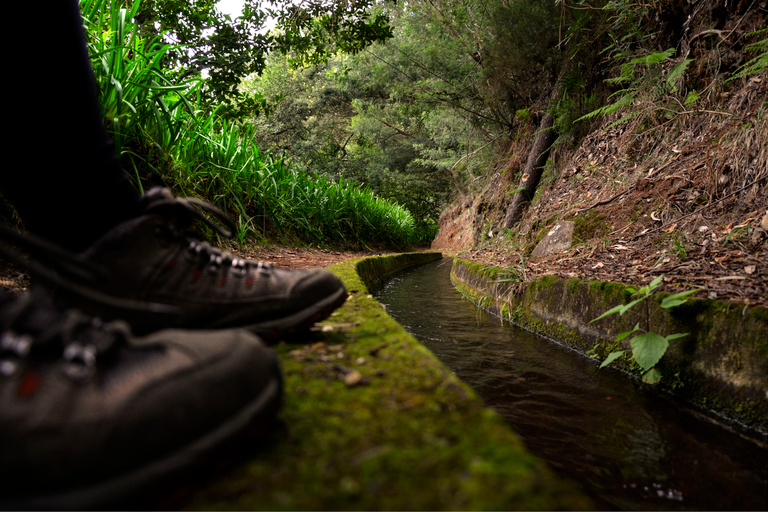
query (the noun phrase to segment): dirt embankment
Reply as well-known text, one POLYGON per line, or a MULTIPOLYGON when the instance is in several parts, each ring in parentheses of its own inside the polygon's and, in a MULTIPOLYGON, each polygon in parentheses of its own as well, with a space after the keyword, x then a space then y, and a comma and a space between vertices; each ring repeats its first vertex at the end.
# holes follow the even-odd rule
POLYGON ((733 92, 721 94, 717 109, 680 114, 675 120, 646 131, 628 122, 606 130, 621 114, 608 118, 574 149, 560 147, 552 153, 553 165, 544 176, 538 192, 521 223, 512 230, 502 229, 505 210, 518 183, 518 173, 527 155, 526 136, 510 146, 505 166, 494 170, 483 189, 460 199, 442 214, 439 233, 432 247, 479 263, 508 267, 511 274, 524 281, 543 275, 586 278, 643 285, 662 273, 667 290, 700 289, 696 296, 768 307, 768 119, 768 72, 743 80, 733 92), (534 247, 557 222, 565 220, 575 221, 574 239, 570 249, 539 259, 530 257, 534 247))

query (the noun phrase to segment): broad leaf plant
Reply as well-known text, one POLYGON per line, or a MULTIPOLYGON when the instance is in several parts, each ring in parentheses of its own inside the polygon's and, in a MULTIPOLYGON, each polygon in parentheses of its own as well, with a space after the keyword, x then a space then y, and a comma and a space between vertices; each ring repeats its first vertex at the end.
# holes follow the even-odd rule
MULTIPOLYGON (((662 281, 664 276, 660 275, 648 285, 636 290, 630 286, 628 289, 636 299, 625 305, 619 305, 605 312, 590 322, 594 322, 613 314, 622 315, 638 304, 645 303, 645 329, 641 329, 639 321, 632 330, 620 333, 616 338, 618 342, 638 332, 629 342, 633 359, 639 365, 643 372, 642 381, 653 385, 661 380, 662 374, 655 366, 667 351, 670 341, 686 336, 690 333, 676 333, 665 336, 650 331, 650 307, 648 301, 656 292, 662 281)), ((660 306, 666 310, 680 305, 688 300, 685 298, 699 290, 695 289, 670 295, 663 299, 660 306)), ((608 365, 625 354, 628 350, 612 351, 601 364, 600 368, 608 365)))

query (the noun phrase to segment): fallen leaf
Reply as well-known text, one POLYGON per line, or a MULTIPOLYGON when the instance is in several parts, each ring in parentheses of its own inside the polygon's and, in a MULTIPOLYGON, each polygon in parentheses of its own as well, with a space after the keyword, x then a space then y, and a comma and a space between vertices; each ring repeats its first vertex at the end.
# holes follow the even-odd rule
POLYGON ((750 275, 754 273, 756 270, 756 265, 749 265, 744 268, 745 273, 750 275))
POLYGON ((667 232, 671 232, 673 230, 677 227, 677 223, 675 223, 665 228, 663 228, 663 231, 667 232))
POLYGON ((362 375, 356 370, 355 370, 345 375, 344 380, 345 385, 349 387, 353 387, 358 385, 362 383, 363 379, 362 375))

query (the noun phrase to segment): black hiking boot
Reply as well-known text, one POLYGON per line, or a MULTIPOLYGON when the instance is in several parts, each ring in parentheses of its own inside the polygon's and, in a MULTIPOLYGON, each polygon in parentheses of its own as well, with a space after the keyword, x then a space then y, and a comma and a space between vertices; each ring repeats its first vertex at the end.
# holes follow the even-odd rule
POLYGON ((163 479, 206 459, 219 445, 255 422, 271 422, 279 407, 282 391, 280 370, 275 354, 246 330, 199 331, 163 330, 144 337, 133 337, 124 322, 104 323, 73 310, 60 312, 42 296, 29 293, 15 300, 3 293, 0 300, 0 480, 3 484, 0 509, 72 509, 97 508, 133 499, 163 479))
MULTIPOLYGON (((96 300, 87 283, 94 278, 90 265, 67 253, 21 235, 0 230, 5 236, 32 246, 34 252, 57 258, 56 272, 32 258, 28 263, 0 243, 0 253, 13 261, 26 265, 35 280, 33 289, 16 298, 0 289, 0 483, 0 509, 75 509, 120 506, 127 499, 134 500, 169 477, 212 456, 223 443, 251 427, 271 426, 282 399, 282 377, 276 354, 251 333, 241 328, 215 331, 162 330, 143 337, 134 337, 124 321, 105 322, 53 302, 49 289, 68 289, 75 296, 96 300)), ((173 309, 111 298, 107 310, 143 311, 156 316, 173 315, 173 309)))
MULTIPOLYGON (((232 233, 213 223, 199 211, 198 207, 208 210, 231 227, 233 222, 222 212, 208 203, 192 198, 176 198, 166 189, 157 188, 143 196, 143 215, 117 226, 85 251, 82 256, 105 270, 104 278, 97 285, 98 290, 107 295, 177 307, 178 314, 171 325, 186 328, 210 328, 243 327, 266 338, 272 339, 309 328, 312 324, 327 317, 346 300, 346 291, 341 281, 331 272, 323 269, 305 270, 281 270, 264 263, 245 260, 184 235, 183 231, 196 219, 200 219, 225 237, 232 233)), ((130 322, 135 332, 148 332, 168 325, 167 318, 158 323, 156 316, 130 322)))

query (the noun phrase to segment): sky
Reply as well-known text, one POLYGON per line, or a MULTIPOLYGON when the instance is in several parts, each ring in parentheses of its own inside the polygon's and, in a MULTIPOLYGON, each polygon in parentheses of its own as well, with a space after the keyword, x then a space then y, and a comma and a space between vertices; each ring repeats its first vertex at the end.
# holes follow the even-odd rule
POLYGON ((225 14, 229 14, 233 19, 241 14, 242 10, 243 0, 220 0, 216 5, 221 12, 225 14))

